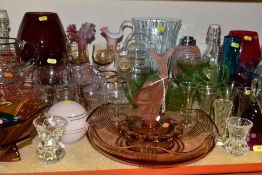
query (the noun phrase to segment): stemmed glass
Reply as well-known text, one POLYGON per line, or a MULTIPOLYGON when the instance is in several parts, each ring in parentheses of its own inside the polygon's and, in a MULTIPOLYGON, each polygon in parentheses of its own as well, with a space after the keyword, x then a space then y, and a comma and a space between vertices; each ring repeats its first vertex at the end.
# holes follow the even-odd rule
POLYGON ((55 96, 57 89, 58 89, 62 87, 66 87, 69 83, 69 74, 70 70, 65 66, 42 66, 36 68, 33 73, 33 82, 38 92, 38 94, 39 98, 45 101, 49 105, 53 105, 55 96))
POLYGON ((180 86, 182 89, 184 102, 180 112, 184 116, 184 120, 180 123, 186 127, 192 126, 191 125, 193 124, 189 117, 192 116, 192 109, 193 99, 197 86, 197 84, 190 82, 182 82, 180 85, 180 86))
POLYGON ((70 67, 70 83, 76 84, 83 93, 86 93, 90 95, 94 94, 96 90, 100 87, 100 82, 99 77, 94 70, 94 66, 88 63, 82 63, 84 64, 76 65, 71 64, 70 67))
POLYGON ((107 44, 94 44, 93 47, 92 60, 93 58, 94 67, 98 70, 102 71, 106 70, 106 69, 113 61, 113 50, 112 46, 107 46, 107 44))
POLYGON ((225 99, 231 100, 233 103, 232 115, 237 115, 238 108, 239 92, 242 87, 242 85, 241 84, 234 81, 229 81, 227 82, 218 84, 218 95, 224 98, 225 99))

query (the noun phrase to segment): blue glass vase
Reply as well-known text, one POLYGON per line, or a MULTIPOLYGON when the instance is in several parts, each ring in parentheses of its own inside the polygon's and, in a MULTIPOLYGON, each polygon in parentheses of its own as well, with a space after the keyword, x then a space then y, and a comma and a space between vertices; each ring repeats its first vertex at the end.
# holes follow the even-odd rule
POLYGON ((235 75, 238 73, 239 63, 240 44, 240 39, 239 37, 225 36, 224 39, 222 54, 221 59, 221 65, 227 67, 230 72, 230 75, 235 75))

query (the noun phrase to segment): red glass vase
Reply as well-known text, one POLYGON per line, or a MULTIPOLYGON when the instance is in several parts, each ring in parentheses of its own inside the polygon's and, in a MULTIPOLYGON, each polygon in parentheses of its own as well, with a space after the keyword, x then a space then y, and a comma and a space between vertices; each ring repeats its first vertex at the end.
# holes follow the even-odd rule
MULTIPOLYGON (((57 14, 52 12, 26 12, 21 22, 18 33, 17 38, 30 42, 34 43, 38 51, 37 58, 35 59, 37 66, 52 65, 59 64, 66 56, 66 35, 62 24, 57 14)), ((26 57, 22 59, 30 59, 26 57)))

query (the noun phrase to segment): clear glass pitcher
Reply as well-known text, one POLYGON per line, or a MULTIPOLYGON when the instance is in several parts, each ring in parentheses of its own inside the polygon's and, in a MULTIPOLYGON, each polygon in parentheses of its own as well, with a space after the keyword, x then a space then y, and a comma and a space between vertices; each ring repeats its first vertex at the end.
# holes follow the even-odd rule
MULTIPOLYGON (((125 49, 128 44, 128 43, 132 37, 134 41, 138 40, 138 42, 141 38, 140 36, 136 37, 132 34, 136 33, 140 33, 147 36, 148 39, 151 44, 151 46, 154 45, 154 50, 159 54, 161 54, 165 52, 168 48, 172 48, 175 47, 177 39, 178 33, 182 24, 182 20, 180 19, 168 18, 153 18, 141 17, 137 17, 135 18, 130 19, 132 20, 127 20, 123 21, 121 25, 120 30, 124 31, 126 27, 127 28, 131 28, 131 32, 126 38, 124 42, 120 43, 119 48, 120 46, 120 51, 121 49, 125 49)), ((150 60, 150 64, 151 70, 156 71, 158 70, 158 66, 152 61, 154 60, 150 60)), ((171 68, 171 58, 167 66, 171 68)))

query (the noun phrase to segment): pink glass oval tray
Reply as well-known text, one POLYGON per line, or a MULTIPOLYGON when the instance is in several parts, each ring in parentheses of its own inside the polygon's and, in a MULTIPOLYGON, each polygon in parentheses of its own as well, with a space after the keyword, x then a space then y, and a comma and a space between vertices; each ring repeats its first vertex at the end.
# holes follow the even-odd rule
MULTIPOLYGON (((168 142, 168 146, 161 146, 166 144, 152 144, 146 144, 141 142, 141 137, 135 137, 134 131, 129 130, 122 126, 129 121, 136 120, 136 109, 131 105, 103 104, 94 110, 90 115, 89 120, 88 118, 89 128, 87 134, 91 144, 96 149, 103 154, 115 160, 134 165, 156 167, 169 167, 177 165, 186 164, 196 161, 206 156, 212 149, 215 145, 217 138, 217 129, 208 114, 200 110, 192 110, 192 116, 189 117, 193 124, 189 127, 184 127, 179 124, 184 118, 179 111, 168 111, 161 115, 160 120, 170 120, 177 123, 179 127, 183 127, 183 132, 179 135, 175 134, 168 142), (132 139, 131 144, 130 143, 130 134, 132 139)), ((161 141, 162 135, 158 136, 155 142, 161 141)))

